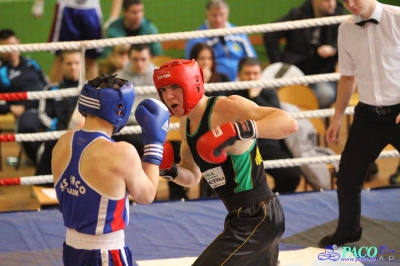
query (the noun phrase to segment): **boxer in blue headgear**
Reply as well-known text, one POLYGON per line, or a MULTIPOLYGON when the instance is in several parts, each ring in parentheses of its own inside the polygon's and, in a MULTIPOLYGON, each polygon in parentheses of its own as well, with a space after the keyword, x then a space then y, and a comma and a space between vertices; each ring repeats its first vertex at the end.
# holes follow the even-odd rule
POLYGON ((130 112, 132 108, 136 93, 132 84, 126 80, 117 78, 116 75, 109 76, 105 75, 102 75, 88 82, 82 89, 78 104, 78 109, 81 114, 86 117, 87 114, 89 114, 103 118, 114 126, 114 134, 120 131, 126 124, 130 115, 130 112))
POLYGON ((125 125, 130 114, 135 94, 132 84, 125 80, 119 79, 114 76, 100 76, 84 85, 79 101, 79 110, 86 118, 82 129, 67 132, 61 136, 53 150, 51 164, 55 190, 66 229, 66 236, 63 248, 63 266, 82 266, 86 265, 101 266, 118 265, 129 266, 133 265, 131 251, 125 243, 124 229, 129 225, 129 195, 137 203, 146 204, 151 203, 155 197, 159 180, 159 166, 162 160, 163 148, 168 129, 170 115, 168 109, 161 101, 154 99, 146 99, 140 102, 135 112, 135 116, 142 130, 142 137, 145 149, 142 161, 134 146, 129 143, 122 141, 115 142, 111 137, 113 133, 117 132, 125 125))

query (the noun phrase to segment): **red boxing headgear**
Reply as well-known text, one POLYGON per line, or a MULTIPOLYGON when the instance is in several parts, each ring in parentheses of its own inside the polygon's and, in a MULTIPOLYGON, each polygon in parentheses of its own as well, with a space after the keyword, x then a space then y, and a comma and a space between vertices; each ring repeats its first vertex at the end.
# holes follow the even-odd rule
POLYGON ((173 85, 178 85, 183 88, 184 106, 184 115, 188 114, 194 107, 202 97, 204 93, 204 80, 202 71, 198 64, 195 60, 175 59, 162 65, 159 69, 154 69, 153 80, 161 101, 165 103, 164 99, 159 91, 160 88, 162 88, 173 85))

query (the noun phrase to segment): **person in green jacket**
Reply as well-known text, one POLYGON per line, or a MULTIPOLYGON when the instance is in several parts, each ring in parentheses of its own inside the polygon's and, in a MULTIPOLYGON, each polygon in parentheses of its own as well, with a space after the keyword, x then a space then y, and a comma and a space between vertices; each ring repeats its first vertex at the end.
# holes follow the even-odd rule
MULTIPOLYGON (((132 36, 144 35, 153 34, 158 34, 158 30, 156 26, 146 18, 144 16, 144 5, 141 0, 123 0, 123 16, 111 23, 109 27, 106 29, 105 38, 125 37, 132 36)), ((157 55, 163 54, 163 50, 160 42, 154 42, 149 44, 150 46, 151 52, 154 56, 157 55)), ((106 58, 111 52, 113 47, 105 47, 105 48, 101 57, 106 58)))

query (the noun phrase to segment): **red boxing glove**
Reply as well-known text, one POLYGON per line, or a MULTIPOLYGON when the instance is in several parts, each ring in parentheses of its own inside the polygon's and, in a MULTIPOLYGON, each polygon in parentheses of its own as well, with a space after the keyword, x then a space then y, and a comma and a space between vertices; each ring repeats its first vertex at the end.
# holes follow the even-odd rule
POLYGON ((175 163, 174 162, 174 152, 172 144, 168 141, 164 141, 166 142, 163 145, 163 155, 161 163, 159 167, 159 175, 169 181, 171 181, 177 177, 178 173, 178 169, 175 163))
POLYGON ((163 155, 161 163, 159 167, 160 170, 167 170, 171 168, 174 162, 174 152, 172 144, 167 140, 163 145, 163 155))
POLYGON ((233 123, 229 122, 221 125, 216 128, 209 131, 200 137, 196 144, 197 153, 198 152, 202 159, 209 163, 218 164, 223 163, 227 157, 227 152, 223 149, 227 146, 232 145, 238 140, 244 140, 257 138, 257 128, 254 120, 245 120, 247 121, 233 123))

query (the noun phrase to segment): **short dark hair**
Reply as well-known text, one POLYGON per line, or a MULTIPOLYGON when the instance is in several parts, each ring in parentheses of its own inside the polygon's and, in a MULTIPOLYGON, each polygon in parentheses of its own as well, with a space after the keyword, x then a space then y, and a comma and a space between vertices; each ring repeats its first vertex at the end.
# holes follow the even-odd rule
POLYGON ((145 43, 143 44, 132 44, 129 50, 129 55, 133 50, 141 52, 142 51, 147 49, 151 54, 151 52, 149 44, 145 43))
POLYGON ((256 58, 252 57, 244 57, 239 61, 238 68, 238 72, 240 72, 243 68, 245 65, 249 65, 253 66, 257 65, 261 67, 259 68, 262 68, 260 61, 256 58))
POLYGON ((3 29, 1 30, 0 31, 0 40, 5 40, 9 38, 14 36, 17 37, 14 31, 10 29, 3 29))
POLYGON ((61 61, 64 61, 66 55, 71 54, 77 53, 81 53, 81 51, 79 50, 64 50, 60 53, 60 57, 61 61))
POLYGON ((209 0, 206 4, 206 10, 209 10, 215 8, 219 8, 224 7, 228 9, 229 9, 229 7, 226 1, 224 0, 209 0))
POLYGON ((136 5, 143 4, 141 0, 123 0, 123 10, 126 10, 124 11, 128 10, 131 5, 136 5))

